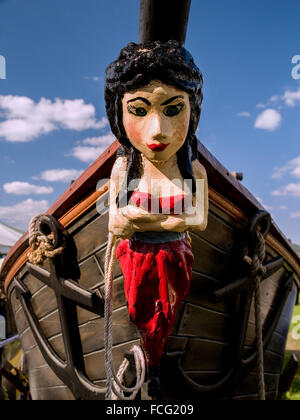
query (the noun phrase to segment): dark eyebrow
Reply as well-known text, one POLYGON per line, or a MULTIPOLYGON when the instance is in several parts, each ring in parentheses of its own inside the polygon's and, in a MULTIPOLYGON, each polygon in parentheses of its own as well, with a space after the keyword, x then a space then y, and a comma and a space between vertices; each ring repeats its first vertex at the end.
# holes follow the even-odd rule
POLYGON ((146 99, 142 97, 137 97, 133 99, 132 99, 126 102, 128 103, 133 102, 139 100, 143 101, 145 103, 149 106, 151 106, 151 103, 146 99))
POLYGON ((160 105, 162 106, 170 104, 170 103, 179 98, 184 99, 184 96, 182 95, 177 95, 179 96, 175 96, 169 99, 160 105))

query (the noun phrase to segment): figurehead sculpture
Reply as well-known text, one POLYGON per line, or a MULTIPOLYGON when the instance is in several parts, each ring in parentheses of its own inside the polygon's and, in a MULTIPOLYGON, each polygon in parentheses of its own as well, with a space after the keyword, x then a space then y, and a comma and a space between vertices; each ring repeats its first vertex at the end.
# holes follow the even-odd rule
MULTIPOLYGON (((110 238, 108 252, 116 238, 122 238, 115 252, 124 275, 125 293, 131 320, 139 330, 148 368, 157 375, 165 344, 175 322, 177 309, 189 291, 192 275, 193 255, 188 231, 200 231, 206 229, 208 212, 208 191, 206 171, 197 158, 197 142, 196 133, 201 111, 203 78, 190 53, 184 48, 183 43, 176 40, 162 41, 156 40, 138 44, 131 43, 122 50, 117 60, 109 65, 106 71, 105 97, 107 114, 112 131, 121 144, 111 173, 110 194, 109 225, 110 238)), ((109 262, 112 257, 107 257, 107 271, 109 262)))
POLYGON ((117 61, 113 62, 107 69, 105 94, 107 113, 112 130, 121 145, 111 175, 111 193, 109 219, 109 232, 122 239, 117 249, 117 254, 125 279, 125 290, 130 317, 140 331, 142 346, 145 352, 148 366, 153 369, 158 366, 168 337, 176 319, 176 311, 189 290, 192 274, 193 255, 187 231, 204 230, 207 224, 208 194, 206 171, 197 159, 197 140, 195 135, 200 115, 202 99, 202 76, 189 53, 179 42, 172 40, 166 43, 158 41, 141 44, 130 44, 122 50, 117 61))

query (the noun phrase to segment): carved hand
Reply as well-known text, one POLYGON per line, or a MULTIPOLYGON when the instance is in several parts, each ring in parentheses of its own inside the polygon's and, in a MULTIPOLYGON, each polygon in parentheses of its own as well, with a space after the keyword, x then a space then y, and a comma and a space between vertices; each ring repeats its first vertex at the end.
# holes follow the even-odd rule
POLYGON ((132 205, 129 205, 119 210, 121 213, 127 220, 137 223, 142 222, 149 222, 147 223, 166 220, 168 216, 167 215, 159 214, 153 214, 146 211, 145 210, 132 205))

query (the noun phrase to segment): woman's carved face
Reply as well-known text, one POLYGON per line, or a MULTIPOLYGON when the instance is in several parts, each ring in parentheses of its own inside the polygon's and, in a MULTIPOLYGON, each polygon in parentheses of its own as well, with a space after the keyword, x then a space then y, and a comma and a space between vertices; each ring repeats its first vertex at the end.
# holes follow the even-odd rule
POLYGON ((185 92, 174 87, 169 86, 159 81, 153 81, 148 85, 131 92, 125 93, 122 101, 123 117, 123 124, 128 138, 134 147, 150 160, 168 161, 182 146, 186 139, 189 127, 191 108, 190 106, 189 95, 185 92))

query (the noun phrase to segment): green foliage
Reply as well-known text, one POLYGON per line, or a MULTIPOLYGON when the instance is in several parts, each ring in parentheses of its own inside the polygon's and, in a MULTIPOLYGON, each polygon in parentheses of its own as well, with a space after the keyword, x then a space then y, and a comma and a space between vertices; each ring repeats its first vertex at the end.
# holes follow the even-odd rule
POLYGON ((296 251, 296 252, 300 252, 300 245, 299 245, 294 244, 292 245, 293 247, 296 251))
MULTIPOLYGON (((290 350, 286 352, 284 360, 283 371, 290 358, 291 353, 295 353, 299 361, 300 349, 300 341, 299 343, 291 338, 291 333, 296 324, 291 321, 288 340, 287 344, 287 348, 290 350)), ((300 400, 300 368, 298 371, 290 388, 289 391, 284 394, 282 398, 284 400, 300 400)), ((300 305, 296 305, 294 309, 292 320, 296 316, 300 316, 300 305)), ((300 251, 300 246, 299 249, 300 251)))
MULTIPOLYGON (((300 369, 298 369, 298 371, 290 388, 288 392, 287 392, 283 395, 282 400, 299 400, 300 402, 300 369)), ((288 361, 290 357, 290 354, 285 354, 284 367, 288 361)))

